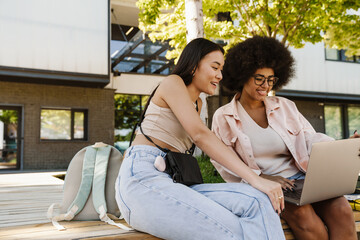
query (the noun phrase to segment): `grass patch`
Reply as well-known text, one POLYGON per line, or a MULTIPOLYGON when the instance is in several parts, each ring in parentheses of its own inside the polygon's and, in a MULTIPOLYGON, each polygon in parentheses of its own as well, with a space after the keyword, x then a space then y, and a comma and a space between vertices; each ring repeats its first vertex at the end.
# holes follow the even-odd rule
POLYGON ((225 182, 215 168, 210 161, 210 158, 206 155, 203 155, 196 157, 198 161, 203 178, 204 182, 205 183, 223 183, 225 182))

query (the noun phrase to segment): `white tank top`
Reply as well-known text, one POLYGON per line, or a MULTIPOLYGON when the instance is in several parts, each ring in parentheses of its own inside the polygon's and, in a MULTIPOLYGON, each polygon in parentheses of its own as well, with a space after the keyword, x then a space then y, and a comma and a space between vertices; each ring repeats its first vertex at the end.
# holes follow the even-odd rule
POLYGON ((282 139, 274 129, 269 126, 265 128, 260 127, 248 114, 238 100, 237 105, 244 133, 249 137, 252 147, 255 161, 263 173, 267 175, 280 176, 286 178, 294 175, 299 171, 295 165, 294 160, 287 147, 282 139))
MULTIPOLYGON (((178 151, 183 153, 191 148, 193 142, 189 135, 186 132, 170 108, 163 108, 158 106, 151 101, 146 111, 144 120, 141 124, 144 134, 162 141, 178 150, 178 151)), ((142 134, 140 130, 136 134, 142 134)))

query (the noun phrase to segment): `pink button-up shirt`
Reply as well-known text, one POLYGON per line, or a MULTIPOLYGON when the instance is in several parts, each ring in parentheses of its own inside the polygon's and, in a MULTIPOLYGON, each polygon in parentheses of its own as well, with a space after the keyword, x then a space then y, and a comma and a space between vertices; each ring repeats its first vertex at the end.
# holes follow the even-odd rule
MULTIPOLYGON (((306 172, 312 144, 316 142, 333 141, 334 139, 322 133, 317 133, 311 125, 298 110, 295 103, 285 98, 273 96, 267 96, 264 102, 266 113, 269 125, 278 133, 283 140, 295 161, 297 168, 303 172, 306 172)), ((212 130, 228 147, 238 155, 240 159, 259 175, 261 172, 259 167, 255 161, 253 151, 249 137, 242 131, 242 125, 236 105, 236 101, 240 98, 239 92, 231 102, 219 108, 215 113, 213 117, 212 130)), ((241 178, 215 161, 211 159, 212 163, 226 182, 240 182, 241 178)))

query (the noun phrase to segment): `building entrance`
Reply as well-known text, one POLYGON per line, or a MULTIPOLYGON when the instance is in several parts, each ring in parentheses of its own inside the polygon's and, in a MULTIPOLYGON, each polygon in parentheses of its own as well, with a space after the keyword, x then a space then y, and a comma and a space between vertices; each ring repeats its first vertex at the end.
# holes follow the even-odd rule
POLYGON ((21 120, 22 112, 22 107, 6 106, 0 106, 0 170, 13 170, 20 169, 21 165, 21 134, 22 136, 21 126, 22 118, 21 120))

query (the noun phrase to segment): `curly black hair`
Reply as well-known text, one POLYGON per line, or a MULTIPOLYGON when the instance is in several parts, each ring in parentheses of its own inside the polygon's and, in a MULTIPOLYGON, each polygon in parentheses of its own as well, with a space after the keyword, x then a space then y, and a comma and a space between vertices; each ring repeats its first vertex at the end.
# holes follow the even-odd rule
POLYGON ((294 68, 295 62, 289 50, 284 45, 274 38, 258 36, 253 37, 237 44, 229 50, 226 56, 225 63, 223 70, 223 80, 219 83, 231 92, 241 92, 245 83, 247 82, 258 69, 265 68, 272 68, 274 72, 275 76, 279 78, 278 82, 273 86, 273 90, 277 90, 288 83, 291 77, 293 77, 295 72, 294 68))

